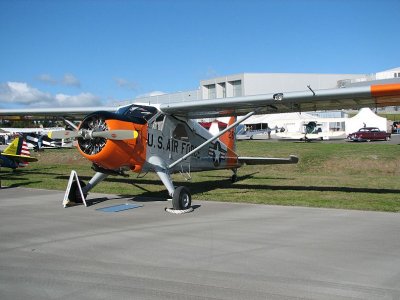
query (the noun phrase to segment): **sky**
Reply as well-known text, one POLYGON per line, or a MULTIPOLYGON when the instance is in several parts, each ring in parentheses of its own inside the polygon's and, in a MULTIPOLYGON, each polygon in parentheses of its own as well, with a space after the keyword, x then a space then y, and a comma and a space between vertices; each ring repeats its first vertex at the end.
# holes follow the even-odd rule
POLYGON ((369 74, 400 66, 400 0, 241 0, 146 0, 0 0, 0 108, 60 107, 75 106, 101 106, 152 94, 194 90, 199 87, 200 80, 240 73, 352 73, 369 74))

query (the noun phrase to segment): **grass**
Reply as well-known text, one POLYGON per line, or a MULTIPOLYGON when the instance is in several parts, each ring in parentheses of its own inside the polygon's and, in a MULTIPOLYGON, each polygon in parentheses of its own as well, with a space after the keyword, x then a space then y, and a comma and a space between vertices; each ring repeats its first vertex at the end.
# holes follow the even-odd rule
MULTIPOLYGON (((351 209, 400 212, 400 146, 383 142, 367 143, 326 143, 268 142, 244 141, 238 143, 238 153, 244 156, 286 157, 291 154, 300 156, 300 162, 296 165, 246 166, 238 170, 239 181, 233 184, 230 181, 231 171, 226 170, 192 173, 192 182, 187 182, 178 174, 173 175, 174 185, 186 185, 192 192, 194 200, 211 200, 282 205, 351 209)), ((81 178, 87 182, 93 174, 90 163, 81 157, 75 149, 57 149, 33 154, 39 158, 39 162, 32 163, 29 167, 13 171, 3 168, 0 173, 3 186, 18 186, 65 190, 71 169, 76 170, 81 178)), ((155 174, 149 174, 142 178, 136 178, 136 174, 131 174, 129 178, 110 176, 92 191, 96 192, 147 197, 165 198, 168 196, 165 188, 155 174)))

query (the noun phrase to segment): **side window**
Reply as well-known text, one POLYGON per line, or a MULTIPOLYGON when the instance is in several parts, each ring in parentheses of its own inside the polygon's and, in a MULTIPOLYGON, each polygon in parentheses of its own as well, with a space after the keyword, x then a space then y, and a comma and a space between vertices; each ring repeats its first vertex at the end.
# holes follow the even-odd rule
POLYGON ((173 138, 179 140, 188 141, 189 139, 189 137, 186 130, 185 126, 183 124, 179 123, 176 127, 174 131, 173 132, 173 138))
POLYGON ((159 115, 153 123, 152 126, 152 128, 158 130, 162 130, 163 128, 164 123, 165 115, 159 115))

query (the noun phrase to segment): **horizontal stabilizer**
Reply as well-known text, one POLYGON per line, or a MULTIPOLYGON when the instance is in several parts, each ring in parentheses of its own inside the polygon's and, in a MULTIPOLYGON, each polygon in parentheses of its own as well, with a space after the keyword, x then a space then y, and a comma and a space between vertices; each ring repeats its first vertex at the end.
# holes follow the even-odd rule
POLYGON ((243 164, 250 165, 259 165, 280 164, 294 164, 298 163, 299 160, 297 156, 292 155, 288 158, 275 158, 255 157, 238 157, 238 161, 243 164))
POLYGON ((11 154, 5 153, 1 153, 1 155, 9 158, 19 162, 34 162, 38 161, 38 159, 34 157, 22 155, 11 154))

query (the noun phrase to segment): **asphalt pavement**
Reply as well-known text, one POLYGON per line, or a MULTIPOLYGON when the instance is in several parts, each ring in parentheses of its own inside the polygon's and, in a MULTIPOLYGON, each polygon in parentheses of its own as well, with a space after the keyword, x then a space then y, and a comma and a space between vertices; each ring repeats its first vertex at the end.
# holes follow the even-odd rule
POLYGON ((217 299, 400 299, 400 214, 390 213, 226 203, 196 201, 192 203, 195 209, 192 213, 175 216, 164 211, 172 203, 148 198, 122 198, 112 195, 91 194, 92 205, 63 208, 61 204, 64 192, 22 188, 2 188, 0 192, 0 299, 217 299), (117 212, 105 212, 97 209, 120 204, 137 204, 138 208, 117 212))

